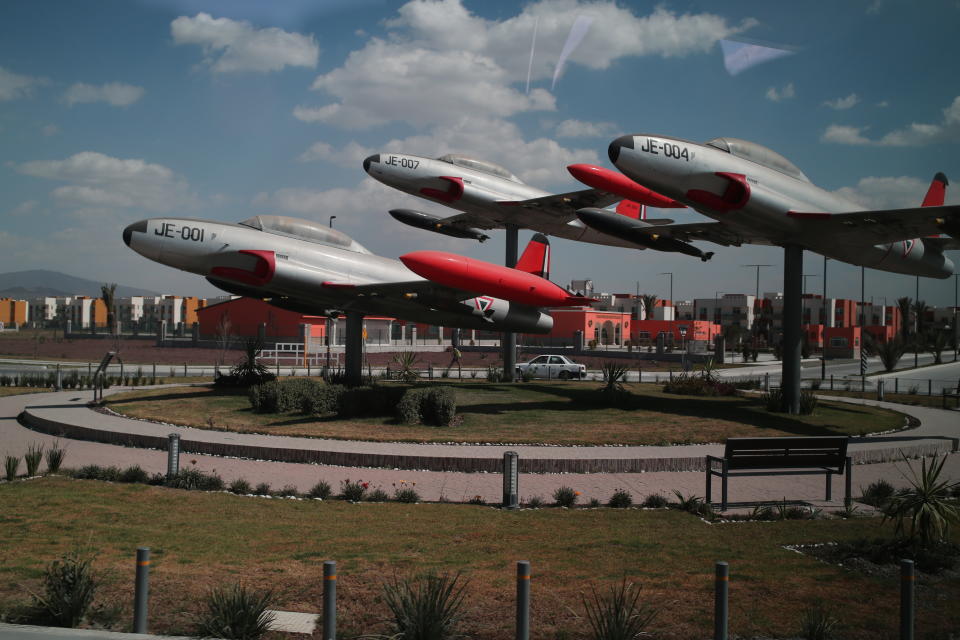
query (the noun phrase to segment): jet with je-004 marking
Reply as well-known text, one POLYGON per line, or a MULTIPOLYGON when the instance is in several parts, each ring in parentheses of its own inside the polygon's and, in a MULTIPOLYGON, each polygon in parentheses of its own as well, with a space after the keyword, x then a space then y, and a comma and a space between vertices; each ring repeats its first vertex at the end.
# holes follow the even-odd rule
MULTIPOLYGON (((953 274, 954 264, 943 252, 960 248, 960 206, 943 206, 947 179, 941 172, 935 176, 920 207, 867 212, 854 202, 815 186, 794 164, 779 154, 756 143, 732 138, 717 138, 703 144, 661 135, 642 134, 621 136, 609 144, 609 159, 623 174, 598 167, 571 166, 569 171, 587 185, 608 184, 613 177, 632 179, 633 187, 656 194, 662 200, 688 206, 716 221, 712 222, 663 225, 653 230, 614 219, 608 212, 589 207, 577 212, 582 222, 609 233, 612 221, 618 223, 619 237, 630 238, 652 234, 685 242, 704 239, 725 246, 739 246, 743 244, 795 245, 847 263, 897 273, 945 279, 953 274)), ((626 198, 635 192, 628 187, 616 189, 626 198)))

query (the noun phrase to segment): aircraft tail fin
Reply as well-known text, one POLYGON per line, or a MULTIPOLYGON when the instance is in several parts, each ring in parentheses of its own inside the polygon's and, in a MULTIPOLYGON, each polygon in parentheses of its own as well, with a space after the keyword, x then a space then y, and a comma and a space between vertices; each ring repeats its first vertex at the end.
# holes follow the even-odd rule
POLYGON ((538 276, 543 278, 549 280, 550 264, 550 246, 549 241, 545 235, 537 233, 531 239, 515 267, 518 270, 538 276))
POLYGON ((647 210, 645 206, 633 201, 624 199, 620 201, 615 208, 616 213, 632 219, 642 220, 646 219, 647 210))
POLYGON ((938 172, 933 178, 923 201, 920 207, 943 206, 945 197, 946 188, 949 183, 944 173, 938 172))

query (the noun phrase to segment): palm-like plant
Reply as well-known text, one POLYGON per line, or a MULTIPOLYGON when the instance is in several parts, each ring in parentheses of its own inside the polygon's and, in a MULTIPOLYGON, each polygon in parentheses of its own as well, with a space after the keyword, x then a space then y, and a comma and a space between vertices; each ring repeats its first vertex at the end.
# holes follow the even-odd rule
POLYGON ((903 340, 899 337, 895 337, 885 342, 873 342, 873 351, 879 356, 884 367, 887 372, 893 371, 906 349, 903 340))
POLYGON ((658 296, 651 294, 643 294, 641 298, 643 305, 646 319, 652 319, 658 298, 658 296))
POLYGON ((592 586, 592 599, 582 596, 587 619, 591 627, 591 638, 595 640, 633 640, 642 636, 646 628, 658 614, 658 610, 648 604, 640 602, 640 588, 624 579, 621 583, 612 587, 607 595, 601 597, 592 586))
POLYGON ((901 318, 901 332, 904 342, 908 341, 911 331, 911 327, 912 323, 910 321, 911 315, 912 299, 908 297, 902 297, 897 300, 897 305, 899 309, 901 318))
POLYGON ((950 339, 946 331, 940 330, 933 330, 928 336, 927 345, 934 355, 935 360, 934 364, 942 364, 942 353, 946 348, 950 340, 950 339))
POLYGON ((115 301, 115 291, 118 284, 115 283, 101 285, 101 299, 106 307, 107 323, 111 335, 117 335, 118 331, 116 324, 115 301))
POLYGON ((241 386, 250 386, 254 384, 259 384, 273 377, 265 366, 258 361, 258 357, 263 348, 263 342, 258 338, 248 338, 245 343, 245 352, 244 359, 233 367, 231 374, 237 384, 241 386))
POLYGON ((392 583, 384 583, 384 599, 393 616, 397 637, 406 640, 445 640, 458 637, 457 629, 462 615, 462 607, 465 597, 466 582, 460 581, 461 573, 449 575, 430 574, 414 579, 394 579, 392 583))
POLYGON ((917 300, 912 306, 916 322, 916 331, 918 335, 922 334, 924 330, 924 317, 928 309, 928 305, 922 300, 917 300))
POLYGON ((420 376, 420 371, 416 368, 417 360, 417 353, 410 351, 404 351, 394 355, 393 361, 399 368, 396 375, 399 380, 409 383, 415 382, 420 376))
POLYGON ((920 544, 925 547, 937 542, 945 540, 951 525, 960 521, 960 511, 950 500, 951 491, 957 485, 946 480, 940 480, 946 454, 940 460, 935 459, 928 467, 926 459, 922 460, 922 466, 919 475, 904 457, 909 470, 909 475, 904 474, 911 487, 893 496, 884 512, 884 520, 894 520, 896 535, 903 536, 909 522, 909 539, 919 539, 920 544))
POLYGON ((604 383, 603 391, 608 392, 622 391, 623 387, 622 382, 628 370, 627 366, 615 362, 609 361, 602 363, 601 367, 604 383))

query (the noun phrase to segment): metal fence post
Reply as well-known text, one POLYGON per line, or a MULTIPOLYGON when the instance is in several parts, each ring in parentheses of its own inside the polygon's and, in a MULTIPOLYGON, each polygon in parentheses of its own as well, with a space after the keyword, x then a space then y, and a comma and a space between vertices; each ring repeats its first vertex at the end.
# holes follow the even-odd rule
POLYGON ((168 445, 167 478, 170 479, 177 475, 179 471, 180 437, 180 435, 176 433, 172 433, 168 435, 168 445))
POLYGON ((763 385, 764 389, 765 392, 769 392, 770 387, 769 384, 769 373, 765 373, 764 376, 764 381, 763 385))
POLYGON ((323 640, 335 640, 336 636, 336 582, 337 578, 335 561, 325 561, 323 569, 324 580, 323 591, 323 640))
POLYGON ((728 619, 729 615, 728 606, 729 574, 729 566, 727 562, 718 560, 715 564, 715 613, 714 640, 728 640, 728 619))
POLYGON ((898 390, 899 384, 899 378, 894 378, 894 392, 895 394, 899 392, 899 388, 898 390))
POLYGON ((833 391, 834 389, 834 374, 831 374, 830 379, 830 390, 833 391))
POLYGON ((136 554, 136 572, 133 632, 141 634, 147 633, 148 598, 149 590, 149 579, 150 549, 146 547, 139 547, 136 554))
POLYGON ((880 378, 877 382, 877 401, 884 401, 884 380, 880 378))
POLYGON ((529 561, 517 561, 517 600, 516 623, 516 640, 529 640, 529 616, 530 594, 530 565, 529 561))
POLYGON ((932 379, 928 379, 928 396, 932 396, 932 379))
POLYGON ((852 489, 852 457, 847 455, 845 462, 845 495, 844 502, 845 508, 850 509, 852 505, 851 491, 852 489))
POLYGON ((508 451, 503 454, 503 481, 502 508, 515 509, 519 507, 519 489, 518 453, 514 451, 508 451))
POLYGON ((911 560, 901 560, 900 624, 900 640, 913 640, 914 636, 914 593, 915 581, 914 562, 911 560))

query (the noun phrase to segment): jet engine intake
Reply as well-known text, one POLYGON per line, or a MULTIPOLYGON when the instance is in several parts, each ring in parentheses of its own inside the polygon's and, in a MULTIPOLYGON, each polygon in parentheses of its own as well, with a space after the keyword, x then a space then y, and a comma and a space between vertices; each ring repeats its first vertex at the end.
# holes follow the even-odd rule
POLYGON ((719 195, 707 190, 697 189, 689 190, 686 195, 691 200, 717 211, 724 212, 743 208, 750 199, 751 189, 744 175, 725 172, 716 172, 714 175, 724 179, 726 183, 723 193, 719 195))

